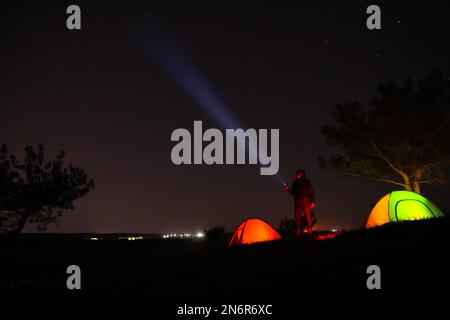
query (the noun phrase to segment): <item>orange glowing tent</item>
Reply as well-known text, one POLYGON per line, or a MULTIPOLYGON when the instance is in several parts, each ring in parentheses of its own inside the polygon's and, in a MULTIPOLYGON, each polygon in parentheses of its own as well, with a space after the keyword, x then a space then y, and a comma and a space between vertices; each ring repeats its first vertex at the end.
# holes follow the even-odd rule
POLYGON ((250 244, 260 242, 271 241, 281 239, 281 237, 279 234, 271 225, 260 219, 253 218, 251 219, 247 219, 239 225, 229 243, 229 246, 237 245, 250 244))

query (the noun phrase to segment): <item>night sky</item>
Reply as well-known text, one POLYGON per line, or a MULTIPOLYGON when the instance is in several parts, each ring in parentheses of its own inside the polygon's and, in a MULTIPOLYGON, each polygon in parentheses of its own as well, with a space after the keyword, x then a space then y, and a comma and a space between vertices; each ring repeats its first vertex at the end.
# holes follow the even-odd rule
MULTIPOLYGON (((172 131, 177 128, 192 129, 194 120, 202 120, 205 127, 221 128, 218 121, 205 112, 192 97, 180 88, 145 49, 159 41, 175 44, 180 53, 188 57, 216 95, 245 128, 280 128, 280 174, 290 183, 297 168, 304 168, 315 187, 319 227, 350 228, 361 226, 366 220, 372 205, 394 186, 355 178, 345 178, 333 171, 320 168, 316 157, 336 152, 327 145, 319 129, 328 123, 335 105, 346 100, 357 100, 365 104, 376 92, 377 85, 386 80, 404 81, 408 75, 415 79, 424 77, 434 69, 450 77, 450 3, 432 1, 395 3, 373 2, 348 3, 312 1, 294 8, 276 1, 262 8, 259 2, 246 4, 215 1, 208 4, 167 1, 163 3, 120 1, 87 2, 39 1, 29 4, 8 1, 2 4, 0 67, 0 143, 6 143, 12 152, 22 156, 25 145, 44 144, 50 157, 63 148, 67 153, 66 160, 84 168, 96 182, 96 189, 75 202, 75 210, 66 214, 58 227, 48 227, 50 232, 193 232, 218 225, 233 229, 246 217, 260 217, 277 226, 281 218, 293 215, 293 202, 276 180, 259 174, 259 168, 253 165, 175 166, 170 159, 172 131), (82 13, 82 31, 69 31, 66 27, 66 7, 71 4, 80 5, 82 13), (382 30, 369 31, 366 27, 366 7, 371 4, 379 4, 382 14, 382 30)), ((422 192, 444 210, 450 209, 449 187, 425 188, 422 192)))

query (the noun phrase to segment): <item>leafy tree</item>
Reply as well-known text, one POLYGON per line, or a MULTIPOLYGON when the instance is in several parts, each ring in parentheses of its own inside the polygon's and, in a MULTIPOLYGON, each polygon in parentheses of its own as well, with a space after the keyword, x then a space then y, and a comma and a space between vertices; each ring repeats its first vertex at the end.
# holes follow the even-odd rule
POLYGON ((442 170, 450 161, 450 81, 437 72, 433 73, 415 87, 409 78, 402 87, 391 81, 381 84, 378 88, 378 95, 370 100, 369 108, 364 108, 357 102, 344 103, 336 106, 333 116, 336 123, 334 126, 324 126, 321 131, 325 136, 328 144, 341 149, 342 153, 337 154, 328 159, 319 156, 319 161, 323 167, 330 167, 348 175, 363 177, 385 182, 419 193, 423 184, 441 184, 446 182, 446 177, 442 170))
POLYGON ((20 163, 14 155, 9 155, 6 145, 0 147, 0 232, 11 234, 19 234, 28 222, 36 224, 39 230, 44 230, 48 224, 57 224, 64 210, 73 209, 73 201, 81 197, 94 188, 94 181, 88 178, 87 174, 81 169, 72 165, 64 166, 64 160, 65 154, 62 150, 53 160, 46 162, 44 156, 44 149, 41 144, 36 150, 29 146, 25 147, 25 159, 20 163))

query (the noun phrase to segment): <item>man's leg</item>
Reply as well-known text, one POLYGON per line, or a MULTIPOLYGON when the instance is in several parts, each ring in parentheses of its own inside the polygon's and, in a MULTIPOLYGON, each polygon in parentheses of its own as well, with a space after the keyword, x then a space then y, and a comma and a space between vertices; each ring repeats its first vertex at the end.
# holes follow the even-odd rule
POLYGON ((307 220, 307 229, 309 234, 312 234, 312 227, 311 210, 310 203, 307 201, 305 201, 303 206, 304 208, 305 215, 307 220))
POLYGON ((299 203, 295 203, 295 225, 296 223, 295 233, 296 237, 301 237, 303 231, 301 227, 302 213, 303 210, 301 204, 299 203))

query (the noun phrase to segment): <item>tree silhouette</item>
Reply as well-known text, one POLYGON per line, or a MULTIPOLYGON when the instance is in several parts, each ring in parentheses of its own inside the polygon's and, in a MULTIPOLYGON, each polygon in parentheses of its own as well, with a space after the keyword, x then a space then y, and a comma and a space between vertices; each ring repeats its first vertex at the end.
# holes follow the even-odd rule
POLYGON ((88 178, 87 174, 81 169, 72 165, 64 166, 64 160, 65 154, 62 150, 53 160, 46 162, 44 156, 44 148, 40 144, 36 151, 30 146, 25 147, 25 157, 23 162, 19 162, 14 155, 9 155, 6 145, 0 147, 0 232, 11 234, 19 234, 28 222, 36 224, 39 230, 44 230, 48 224, 57 224, 64 210, 73 209, 73 201, 81 197, 94 188, 94 181, 88 178))
POLYGON ((392 80, 378 86, 378 96, 372 98, 370 102, 370 108, 364 108, 357 102, 345 103, 336 106, 333 115, 336 125, 322 127, 322 132, 325 136, 328 144, 339 148, 344 152, 327 159, 319 156, 319 161, 323 167, 330 167, 348 175, 365 177, 393 184, 415 192, 420 193, 422 184, 437 184, 446 182, 446 178, 442 170, 443 166, 450 162, 450 81, 437 72, 433 72, 430 76, 423 80, 415 87, 409 78, 403 86, 399 86, 392 80))

